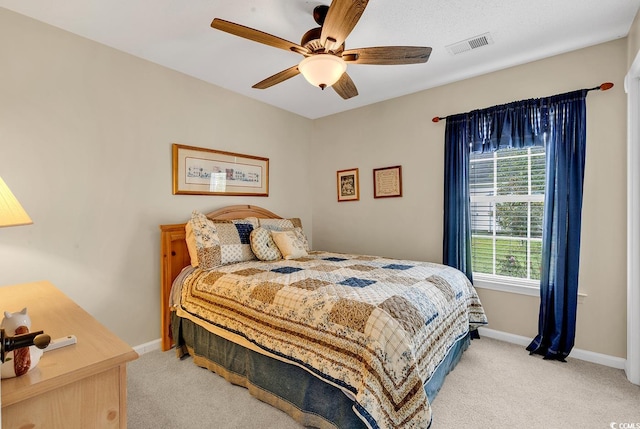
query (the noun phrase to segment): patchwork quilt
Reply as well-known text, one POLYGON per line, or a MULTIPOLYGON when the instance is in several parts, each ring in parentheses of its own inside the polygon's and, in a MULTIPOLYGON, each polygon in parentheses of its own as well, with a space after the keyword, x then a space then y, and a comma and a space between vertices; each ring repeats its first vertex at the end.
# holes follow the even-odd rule
POLYGON ((251 261, 222 266, 209 271, 196 269, 184 281, 177 313, 202 325, 210 324, 240 335, 264 350, 303 367, 316 376, 339 387, 355 401, 354 410, 373 428, 427 428, 431 421, 431 409, 423 386, 430 378, 451 347, 471 330, 488 322, 475 290, 463 273, 450 267, 432 263, 323 252, 311 252, 307 258, 267 262, 251 261))

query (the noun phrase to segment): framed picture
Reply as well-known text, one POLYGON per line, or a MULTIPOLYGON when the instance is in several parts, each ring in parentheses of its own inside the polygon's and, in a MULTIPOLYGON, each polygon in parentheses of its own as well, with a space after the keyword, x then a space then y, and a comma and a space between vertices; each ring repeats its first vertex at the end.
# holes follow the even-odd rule
POLYGON ((338 202, 347 201, 355 201, 359 200, 359 185, 358 168, 345 170, 337 171, 337 186, 338 202))
POLYGON ((173 194, 208 195, 263 196, 268 196, 269 188, 269 159, 260 157, 176 144, 172 144, 173 156, 173 194))
POLYGON ((374 198, 402 197, 402 173, 401 166, 394 166, 392 167, 379 168, 373 170, 374 194, 374 198))

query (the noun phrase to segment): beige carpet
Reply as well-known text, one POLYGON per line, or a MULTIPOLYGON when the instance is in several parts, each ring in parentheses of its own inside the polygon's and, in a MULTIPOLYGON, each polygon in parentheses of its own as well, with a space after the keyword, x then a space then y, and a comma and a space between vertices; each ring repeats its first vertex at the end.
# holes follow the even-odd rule
MULTIPOLYGON (((432 429, 478 428, 485 429, 549 428, 568 429, 640 429, 640 387, 629 383, 622 371, 569 358, 568 363, 542 360, 540 356, 529 356, 523 347, 487 338, 474 341, 454 371, 448 376, 442 389, 432 405, 433 417, 432 429)), ((302 428, 285 414, 251 397, 245 389, 231 385, 216 375, 195 366, 191 360, 179 361, 172 351, 163 353, 156 351, 145 354, 128 366, 128 419, 129 429, 165 428, 170 429, 205 428, 248 429, 276 428, 281 429, 297 429, 302 428)))
POLYGON ((634 423, 640 429, 640 386, 630 384, 623 371, 570 358, 567 363, 543 360, 541 356, 529 356, 524 347, 486 338, 473 342, 454 371, 450 373, 432 405, 434 415, 432 429, 471 428, 526 428, 593 429, 610 428, 612 423, 618 423, 615 428, 620 429, 619 423, 634 423))

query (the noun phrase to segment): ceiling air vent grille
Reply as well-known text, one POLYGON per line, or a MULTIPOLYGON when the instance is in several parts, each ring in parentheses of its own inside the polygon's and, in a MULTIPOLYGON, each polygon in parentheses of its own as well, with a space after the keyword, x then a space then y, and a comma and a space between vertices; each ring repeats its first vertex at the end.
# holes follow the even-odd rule
POLYGON ((494 43, 490 33, 485 33, 460 42, 459 42, 446 46, 446 48, 452 55, 456 55, 476 49, 494 43))

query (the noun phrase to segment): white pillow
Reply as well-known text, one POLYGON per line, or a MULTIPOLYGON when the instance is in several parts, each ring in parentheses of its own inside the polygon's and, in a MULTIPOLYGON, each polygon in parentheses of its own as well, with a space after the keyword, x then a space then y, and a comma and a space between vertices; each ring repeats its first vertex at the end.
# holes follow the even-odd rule
POLYGON ((271 231, 272 237, 276 245, 285 259, 294 259, 303 257, 308 255, 305 245, 296 233, 292 229, 287 231, 271 231))

